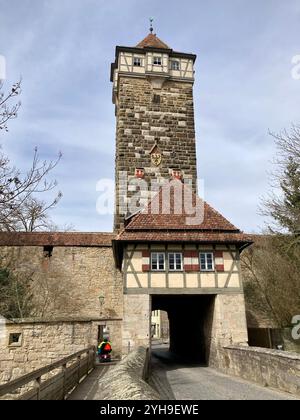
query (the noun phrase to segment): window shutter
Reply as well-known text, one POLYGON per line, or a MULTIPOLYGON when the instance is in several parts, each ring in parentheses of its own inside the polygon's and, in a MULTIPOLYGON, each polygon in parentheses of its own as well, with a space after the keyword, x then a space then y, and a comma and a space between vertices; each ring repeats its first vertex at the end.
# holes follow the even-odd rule
POLYGON ((150 254, 149 250, 143 250, 142 253, 142 271, 145 272, 149 272, 150 270, 150 254))
POLYGON ((214 255, 215 259, 215 268, 217 272, 223 272, 225 271, 224 264, 224 260, 223 251, 215 251, 214 255))
POLYGON ((197 251, 185 251, 184 254, 184 270, 187 272, 196 272, 200 271, 199 259, 199 255, 197 251))

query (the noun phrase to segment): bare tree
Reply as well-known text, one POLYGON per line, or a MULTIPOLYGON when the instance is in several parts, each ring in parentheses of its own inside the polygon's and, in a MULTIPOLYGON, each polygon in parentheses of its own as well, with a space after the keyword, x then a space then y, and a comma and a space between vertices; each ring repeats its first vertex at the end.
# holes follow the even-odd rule
POLYGON ((300 125, 293 124, 290 130, 286 130, 286 129, 281 132, 277 134, 272 132, 269 133, 275 140, 276 144, 278 148, 278 157, 277 162, 280 164, 284 164, 292 156, 300 165, 300 125))
MULTIPOLYGON (((30 168, 24 176, 20 171, 11 165, 8 157, 0 152, 0 231, 31 231, 47 229, 52 224, 47 213, 57 205, 62 196, 61 192, 56 193, 54 197, 50 202, 46 202, 40 199, 41 194, 54 190, 57 186, 57 181, 47 181, 48 175, 57 165, 61 158, 61 153, 54 161, 41 161, 36 147, 30 168)), ((21 80, 15 83, 9 92, 5 93, 3 89, 3 82, 0 82, 0 130, 8 131, 7 125, 8 121, 17 117, 21 102, 13 103, 15 97, 21 95, 21 80)))
MULTIPOLYGON (((0 152, 0 231, 22 231, 51 230, 52 223, 48 215, 50 210, 57 205, 62 196, 62 192, 56 192, 57 182, 53 180, 48 180, 48 177, 58 164, 61 158, 61 153, 52 161, 42 161, 39 156, 37 147, 34 151, 32 163, 26 173, 23 173, 11 164, 9 159, 5 154, 0 152), (53 198, 47 202, 39 197, 53 191, 53 198)), ((43 316, 50 315, 56 303, 60 301, 63 308, 66 304, 67 294, 62 281, 49 281, 45 276, 39 277, 36 272, 32 270, 31 264, 25 259, 20 262, 19 255, 16 255, 14 247, 9 248, 3 247, 0 251, 0 314, 8 318, 21 318, 31 316, 43 316)), ((22 103, 13 104, 13 98, 21 94, 21 82, 17 82, 8 94, 3 93, 3 84, 0 84, 0 130, 8 131, 8 121, 15 118, 22 103)))
POLYGON ((23 275, 14 274, 6 268, 4 269, 0 269, 0 314, 6 318, 25 318, 31 316, 33 308, 33 295, 32 291, 30 287, 31 279, 30 279, 23 275))
POLYGON ((297 249, 290 250, 289 254, 286 251, 286 240, 285 236, 269 235, 256 238, 255 245, 245 251, 242 255, 241 261, 245 286, 245 293, 247 309, 257 320, 258 326, 261 320, 268 320, 273 325, 279 327, 288 327, 293 316, 299 312, 300 306, 300 254, 297 249))
POLYGON ((293 125, 290 131, 285 130, 278 134, 271 133, 275 140, 278 152, 275 162, 276 171, 271 174, 271 190, 267 198, 262 201, 261 213, 269 217, 273 220, 273 224, 269 229, 274 233, 288 233, 293 236, 293 241, 299 244, 300 226, 300 127, 293 125))
POLYGON ((41 230, 46 228, 48 221, 48 211, 57 205, 62 196, 62 192, 58 192, 50 203, 46 203, 37 198, 43 193, 51 191, 57 187, 57 181, 47 181, 47 176, 57 165, 61 158, 61 154, 53 161, 41 161, 39 157, 37 147, 34 154, 32 165, 25 175, 21 175, 20 171, 10 165, 8 158, 0 154, 0 230, 5 231, 14 231, 18 230, 29 231, 41 230))
POLYGON ((3 89, 3 81, 0 81, 0 130, 8 131, 7 124, 9 120, 17 118, 18 111, 21 105, 21 102, 14 103, 12 104, 13 99, 21 94, 21 80, 14 84, 8 93, 5 93, 3 89))
POLYGON ((78 304, 71 288, 59 277, 49 275, 46 268, 50 261, 49 257, 43 256, 42 265, 45 270, 42 275, 37 265, 32 264, 32 261, 28 261, 28 254, 22 252, 14 247, 0 247, 0 314, 8 319, 17 318, 49 318, 54 317, 58 310, 61 313, 64 309, 68 313, 76 312, 78 308, 78 304))
POLYGON ((258 239, 256 244, 242 255, 242 265, 244 270, 246 302, 258 316, 260 312, 267 314, 279 328, 289 326, 293 316, 299 312, 300 308, 300 177, 300 127, 293 125, 290 131, 285 130, 277 135, 271 133, 275 140, 278 152, 275 162, 275 170, 271 177, 272 190, 267 198, 263 200, 261 212, 270 218, 272 222, 268 227, 268 235, 264 238, 258 239))

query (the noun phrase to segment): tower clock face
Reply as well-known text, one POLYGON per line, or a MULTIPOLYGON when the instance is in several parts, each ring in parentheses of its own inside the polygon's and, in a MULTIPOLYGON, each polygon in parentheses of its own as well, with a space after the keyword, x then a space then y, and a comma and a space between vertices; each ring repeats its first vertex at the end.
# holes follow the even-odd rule
POLYGON ((151 156, 151 160, 154 165, 158 167, 162 162, 162 155, 159 153, 153 153, 151 156))

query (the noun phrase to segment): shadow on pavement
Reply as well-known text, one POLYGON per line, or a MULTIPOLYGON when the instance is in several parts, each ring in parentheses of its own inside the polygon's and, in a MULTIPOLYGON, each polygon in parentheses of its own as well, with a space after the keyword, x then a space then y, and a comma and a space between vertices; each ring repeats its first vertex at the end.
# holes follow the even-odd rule
POLYGON ((191 357, 188 353, 188 351, 186 355, 179 355, 169 351, 168 345, 159 344, 161 345, 152 345, 152 356, 160 360, 162 363, 170 368, 175 367, 175 368, 187 366, 190 367, 207 367, 206 363, 200 362, 195 358, 191 357))
POLYGON ((183 367, 200 367, 205 365, 197 363, 195 361, 188 358, 183 358, 170 352, 168 345, 160 344, 152 344, 151 361, 151 376, 149 381, 150 385, 156 389, 160 396, 164 400, 176 400, 174 393, 168 379, 168 372, 179 369, 183 367))

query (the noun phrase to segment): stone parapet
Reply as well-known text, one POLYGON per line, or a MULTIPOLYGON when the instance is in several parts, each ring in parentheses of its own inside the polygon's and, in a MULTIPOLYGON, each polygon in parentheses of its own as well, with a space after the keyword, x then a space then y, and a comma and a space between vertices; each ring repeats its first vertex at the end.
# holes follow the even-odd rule
POLYGON ((227 374, 237 376, 247 380, 255 382, 263 386, 273 388, 299 396, 300 396, 300 355, 296 353, 253 347, 234 346, 228 346, 219 351, 219 368, 227 374))
POLYGON ((116 366, 108 371, 100 380, 98 384, 97 399, 102 400, 160 400, 159 396, 155 390, 150 387, 145 380, 145 373, 148 369, 149 357, 148 350, 144 347, 140 347, 132 352, 116 366))

